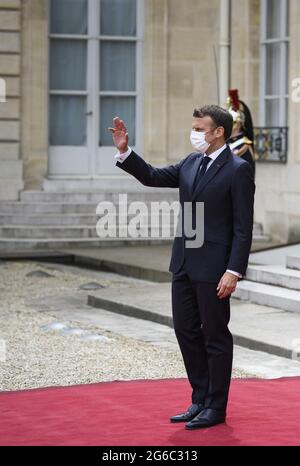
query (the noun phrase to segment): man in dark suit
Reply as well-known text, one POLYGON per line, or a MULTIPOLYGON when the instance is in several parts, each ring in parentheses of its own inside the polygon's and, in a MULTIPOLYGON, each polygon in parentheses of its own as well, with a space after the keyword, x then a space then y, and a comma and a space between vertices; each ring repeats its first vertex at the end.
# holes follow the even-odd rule
POLYGON ((134 176, 145 186, 179 188, 180 202, 184 214, 184 203, 192 203, 192 216, 194 221, 196 203, 204 203, 204 241, 200 248, 186 247, 189 239, 183 230, 183 235, 175 237, 169 269, 172 274, 172 309, 174 328, 192 390, 192 403, 186 412, 171 417, 171 422, 186 422, 186 429, 209 427, 225 421, 232 366, 233 344, 232 336, 228 328, 230 316, 230 297, 237 285, 237 281, 245 275, 252 241, 254 196, 255 186, 252 169, 246 161, 233 155, 226 143, 232 132, 233 119, 229 112, 219 106, 211 105, 194 110, 191 135, 191 142, 196 151, 192 153, 176 164, 160 168, 154 167, 145 161, 128 147, 128 135, 124 122, 118 118, 114 118, 114 128, 109 128, 118 151, 116 155, 117 166, 134 176))

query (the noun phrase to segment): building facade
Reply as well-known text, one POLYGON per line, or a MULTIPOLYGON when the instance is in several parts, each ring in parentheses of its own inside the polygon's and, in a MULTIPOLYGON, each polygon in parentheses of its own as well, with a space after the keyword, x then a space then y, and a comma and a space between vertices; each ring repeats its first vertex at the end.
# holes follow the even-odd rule
POLYGON ((257 131, 257 149, 260 159, 257 163, 255 221, 263 224, 265 232, 280 241, 299 241, 300 235, 300 108, 298 87, 300 75, 300 2, 296 0, 14 0, 0 0, 0 197, 1 201, 18 200, 22 190, 79 190, 95 189, 113 182, 122 184, 127 176, 115 167, 110 136, 107 130, 113 116, 120 115, 126 122, 130 136, 130 143, 146 160, 155 165, 162 165, 178 161, 191 151, 189 136, 193 108, 210 102, 225 105, 227 88, 238 88, 241 98, 250 106, 257 131))

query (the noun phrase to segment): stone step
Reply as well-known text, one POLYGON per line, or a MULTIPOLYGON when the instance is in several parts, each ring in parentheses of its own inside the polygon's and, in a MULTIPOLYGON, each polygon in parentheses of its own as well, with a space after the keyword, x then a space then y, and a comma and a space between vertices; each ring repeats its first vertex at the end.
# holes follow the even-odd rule
MULTIPOLYGON (((25 214, 23 215, 50 214, 84 214, 88 215, 96 213, 97 203, 95 202, 75 202, 77 203, 69 202, 26 202, 22 201, 18 202, 0 202, 0 216, 7 214, 12 216, 25 214)), ((253 230, 253 234, 259 239, 265 240, 269 236, 261 234, 262 230, 262 225, 258 223, 254 223, 253 230)), ((147 207, 150 207, 150 201, 146 202, 147 207)))
MULTIPOLYGON (((230 328, 233 334, 235 343, 244 347, 259 351, 264 351, 268 353, 291 359, 293 357, 294 345, 298 337, 298 331, 300 323, 300 315, 264 306, 258 306, 248 302, 242 302, 232 298, 231 303, 231 317, 230 328)), ((171 296, 171 283, 157 284, 146 283, 130 285, 125 287, 112 289, 104 289, 89 293, 87 299, 90 306, 124 315, 151 321, 165 325, 172 326, 171 296)), ((238 287, 243 283, 239 282, 238 287)))
MULTIPOLYGON (((126 203, 118 203, 118 201, 108 197, 107 199, 103 199, 98 202, 29 202, 0 202, 0 213, 24 213, 28 214, 43 213, 95 213, 97 207, 100 202, 112 202, 117 212, 118 212, 120 207, 128 210, 131 201, 126 203)), ((161 202, 168 202, 170 209, 174 201, 176 204, 176 200, 169 201, 161 198, 160 200, 147 200, 142 202, 147 208, 150 213, 152 202, 158 202, 159 207, 162 208, 161 202)), ((131 202, 138 202, 141 200, 136 198, 131 202)), ((156 205, 152 208, 157 209, 156 205)))
POLYGON ((300 291, 300 270, 294 270, 288 269, 283 266, 279 265, 249 265, 247 271, 246 278, 251 281, 261 283, 278 286, 285 288, 296 290, 300 291))
POLYGON ((19 179, 13 178, 2 178, 0 182, 0 203, 6 203, 12 201, 18 201, 19 197, 20 190, 23 188, 23 182, 21 176, 19 179))
MULTIPOLYGON (((0 226, 0 238, 32 238, 36 239, 41 238, 78 238, 76 239, 95 238, 104 239, 107 237, 98 236, 96 229, 96 223, 93 225, 10 225, 0 226)), ((158 236, 160 233, 160 225, 155 225, 153 226, 149 226, 147 235, 151 238, 158 236)), ((164 230, 164 236, 169 236, 174 237, 174 228, 171 225, 164 230)), ((115 232, 114 227, 109 227, 106 229, 114 238, 115 232)), ((136 238, 131 236, 133 241, 136 238)), ((117 227, 117 234, 119 234, 117 227)))
POLYGON ((65 252, 73 255, 74 264, 85 267, 91 267, 98 270, 103 270, 112 272, 129 277, 160 283, 170 282, 172 275, 168 270, 171 254, 171 242, 160 245, 154 245, 147 247, 137 244, 133 247, 110 247, 94 250, 88 248, 84 249, 77 248, 75 249, 68 248, 65 252))
MULTIPOLYGON (((33 226, 38 225, 45 225, 52 226, 50 225, 63 226, 68 225, 72 226, 81 225, 86 225, 95 226, 97 222, 102 216, 98 215, 88 215, 80 213, 50 214, 48 213, 43 215, 41 214, 4 214, 0 212, 0 225, 18 226, 22 225, 26 226, 31 225, 33 226)), ((158 225, 161 225, 163 220, 169 225, 174 225, 175 220, 173 214, 168 219, 160 212, 158 225)), ((135 214, 128 214, 127 221, 124 217, 119 218, 116 214, 116 219, 117 225, 127 225, 129 220, 137 215, 135 214)), ((149 215, 142 215, 143 221, 148 221, 150 225, 149 215)))
POLYGON ((76 204, 71 203, 51 202, 6 202, 0 201, 0 211, 2 215, 7 214, 13 214, 17 215, 22 214, 30 215, 33 214, 64 214, 73 213, 90 214, 94 214, 96 211, 97 203, 84 202, 76 204))
POLYGON ((264 235, 263 234, 263 225, 261 223, 255 222, 254 221, 253 230, 253 235, 260 236, 266 236, 264 235))
POLYGON ((257 234, 253 233, 253 241, 263 243, 267 243, 271 241, 271 237, 268 235, 257 234))
POLYGON ((1 182, 5 179, 9 178, 12 179, 16 179, 18 180, 22 178, 22 160, 0 160, 0 176, 1 182))
POLYGON ((50 203, 42 202, 0 202, 0 212, 3 214, 24 214, 28 215, 39 214, 70 214, 74 213, 81 214, 95 214, 97 205, 97 203, 86 202, 78 203, 74 203, 48 202, 50 203))
POLYGON ((171 245, 172 240, 160 238, 156 239, 156 238, 146 240, 143 238, 138 238, 133 240, 130 238, 121 240, 108 238, 109 239, 102 240, 95 238, 60 238, 22 238, 18 239, 12 238, 0 238, 0 256, 3 255, 3 257, 8 253, 12 253, 16 255, 23 254, 23 252, 38 251, 47 251, 51 250, 56 251, 64 250, 65 251, 71 248, 77 249, 82 248, 94 248, 96 249, 110 247, 130 246, 143 245, 147 246, 162 245, 171 245))
POLYGON ((151 321, 170 326, 172 326, 171 297, 171 286, 169 283, 157 284, 149 283, 143 285, 139 284, 120 288, 99 293, 92 293, 88 295, 87 301, 90 306, 103 309, 125 315, 151 321))
POLYGON ((40 225, 45 226, 71 226, 86 225, 95 226, 99 218, 99 217, 95 215, 75 214, 32 214, 26 215, 25 213, 15 214, 6 214, 0 213, 0 225, 4 226, 9 225, 12 227, 15 226, 36 226, 40 225))
MULTIPOLYGON (((97 238, 96 223, 87 225, 81 224, 80 223, 76 225, 68 223, 66 219, 63 224, 50 223, 48 218, 44 217, 41 222, 37 222, 37 224, 31 224, 31 223, 23 225, 15 224, 10 225, 6 224, 0 224, 0 237, 5 238, 35 238, 33 239, 43 238, 51 240, 51 238, 77 238, 78 240, 88 238, 97 238)), ((161 232, 162 228, 161 224, 148 225, 148 234, 150 239, 151 239, 157 236, 162 236, 161 232)), ((170 239, 174 238, 176 228, 172 224, 164 224, 164 237, 170 236, 170 239)), ((261 237, 257 237, 253 236, 253 241, 257 242, 261 242, 261 237)), ((110 227, 106 230, 110 231, 113 236, 114 234, 114 227, 110 227)), ((117 223, 117 234, 119 230, 117 223)), ((130 237, 133 241, 136 238, 130 237)), ((107 239, 102 237, 99 239, 107 239)))
POLYGON ((0 236, 2 239, 7 238, 23 239, 62 238, 93 238, 97 237, 96 232, 95 226, 69 226, 65 227, 57 226, 35 226, 21 225, 19 226, 13 225, 0 226, 0 236))
POLYGON ((288 269, 300 270, 300 256, 287 256, 286 261, 286 265, 288 269))
POLYGON ((286 311, 300 313, 300 291, 284 288, 277 286, 254 282, 246 280, 242 280, 239 284, 233 296, 234 297, 244 301, 246 300, 254 303, 279 309, 283 309, 286 311))
POLYGON ((124 195, 127 195, 127 202, 141 201, 144 202, 160 202, 164 200, 171 202, 178 200, 178 190, 170 190, 162 189, 150 190, 148 187, 149 190, 137 192, 129 192, 120 190, 116 192, 106 191, 100 191, 94 192, 90 191, 84 192, 57 192, 35 191, 21 191, 21 202, 61 202, 63 203, 68 202, 76 203, 89 202, 98 203, 102 201, 122 202, 124 195), (119 195, 123 195, 122 199, 119 195))
POLYGON ((154 190, 175 191, 171 188, 156 188, 146 187, 133 177, 128 175, 121 171, 120 170, 120 175, 116 175, 100 176, 95 178, 79 179, 43 179, 43 190, 50 193, 61 192, 92 192, 90 191, 99 192, 136 192, 147 191, 154 190))

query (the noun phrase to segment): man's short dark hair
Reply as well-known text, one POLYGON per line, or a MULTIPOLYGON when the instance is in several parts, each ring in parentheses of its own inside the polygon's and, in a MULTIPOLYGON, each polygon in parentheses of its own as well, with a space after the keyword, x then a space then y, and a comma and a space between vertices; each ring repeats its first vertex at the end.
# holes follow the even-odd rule
POLYGON ((207 105, 200 108, 196 108, 193 113, 193 117, 198 118, 202 118, 208 115, 212 119, 216 126, 217 127, 224 127, 224 137, 226 142, 230 137, 232 132, 233 124, 233 119, 230 113, 225 109, 219 106, 215 105, 207 105))

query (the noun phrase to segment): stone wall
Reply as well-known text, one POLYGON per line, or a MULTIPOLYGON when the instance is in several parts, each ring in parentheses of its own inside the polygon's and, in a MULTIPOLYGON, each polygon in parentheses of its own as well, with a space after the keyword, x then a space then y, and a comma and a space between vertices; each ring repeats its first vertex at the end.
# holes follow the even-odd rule
POLYGON ((20 139, 21 103, 21 41, 20 37, 21 25, 21 7, 20 0, 0 0, 0 78, 4 80, 6 89, 6 102, 0 102, 0 199, 13 200, 18 199, 19 192, 23 185, 22 180, 22 162, 20 159, 20 139))
MULTIPOLYGON (((259 164, 257 172, 256 189, 257 189, 255 210, 256 220, 262 222, 267 233, 271 233, 274 237, 284 242, 291 241, 300 241, 300 139, 299 135, 300 119, 300 103, 293 102, 290 97, 289 102, 289 140, 288 161, 286 165, 277 164, 259 164)), ((289 94, 291 97, 292 91, 292 79, 300 77, 300 48, 299 46, 300 4, 299 0, 290 0, 290 42, 289 65, 289 94)))
POLYGON ((260 0, 232 0, 232 18, 231 75, 231 87, 239 89, 240 98, 245 101, 251 110, 255 125, 259 125, 258 117, 259 115, 259 76, 260 54, 260 0))
MULTIPOLYGON (((189 141, 192 112, 195 106, 218 102, 215 54, 218 61, 219 35, 219 0, 145 0, 144 81, 144 158, 157 166, 177 161, 192 150, 189 141)), ((17 199, 19 191, 22 187, 22 171, 26 189, 40 189, 47 174, 48 150, 48 0, 0 0, 0 77, 5 79, 7 86, 7 102, 0 104, 0 199, 17 199)), ((300 140, 299 135, 300 103, 289 101, 289 151, 287 164, 257 164, 255 220, 263 223, 266 232, 283 241, 300 239, 300 140)), ((252 111, 255 124, 258 124, 259 80, 260 0, 232 0, 231 87, 238 87, 241 96, 249 105, 252 111)), ((300 53, 299 40, 300 0, 290 0, 290 80, 300 77, 300 53)))
POLYGON ((192 150, 189 140, 189 135, 194 107, 208 103, 218 103, 217 78, 214 56, 214 52, 218 53, 219 33, 219 17, 218 0, 205 1, 201 0, 186 1, 176 0, 146 0, 145 5, 145 48, 144 52, 145 62, 145 91, 144 95, 145 107, 145 118, 144 157, 153 163, 161 164, 179 160, 192 150))
POLYGON ((23 48, 22 63, 22 142, 21 146, 23 162, 25 189, 42 189, 43 178, 47 176, 48 158, 48 0, 26 0, 23 4, 23 11, 22 44, 23 48))
MULTIPOLYGON (((196 0, 185 2, 178 0, 145 0, 144 80, 144 144, 143 157, 155 164, 163 164, 180 159, 192 149, 189 142, 189 134, 194 106, 217 102, 217 82, 214 53, 218 53, 218 41, 219 19, 218 0, 196 0)), ((22 155, 24 163, 25 189, 39 189, 47 172, 48 144, 48 110, 47 106, 48 72, 48 19, 47 0, 25 0, 23 10, 22 38, 24 51, 22 65, 22 94, 23 98, 22 119, 22 155)))

